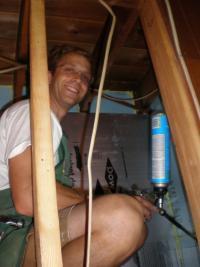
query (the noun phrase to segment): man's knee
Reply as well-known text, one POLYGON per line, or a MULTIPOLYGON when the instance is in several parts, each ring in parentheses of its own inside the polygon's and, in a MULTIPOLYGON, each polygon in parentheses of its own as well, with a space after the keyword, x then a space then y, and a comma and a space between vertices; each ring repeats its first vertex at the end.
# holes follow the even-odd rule
POLYGON ((105 229, 110 237, 114 236, 118 245, 123 247, 129 250, 135 250, 139 248, 143 243, 146 237, 146 227, 144 223, 144 217, 140 203, 135 199, 131 197, 126 195, 117 194, 115 195, 109 195, 101 198, 101 202, 102 206, 101 211, 103 214, 102 218, 103 224, 102 228, 108 228, 105 229))
POLYGON ((144 216, 142 207, 140 203, 134 198, 126 195, 120 194, 114 194, 112 195, 107 195, 98 199, 97 200, 97 204, 95 204, 95 206, 99 212, 103 212, 105 219, 107 219, 112 222, 112 221, 116 221, 117 218, 120 222, 122 219, 123 223, 126 218, 126 221, 130 221, 134 220, 134 221, 139 223, 139 224, 144 222, 144 216), (115 220, 113 219, 116 218, 115 220))

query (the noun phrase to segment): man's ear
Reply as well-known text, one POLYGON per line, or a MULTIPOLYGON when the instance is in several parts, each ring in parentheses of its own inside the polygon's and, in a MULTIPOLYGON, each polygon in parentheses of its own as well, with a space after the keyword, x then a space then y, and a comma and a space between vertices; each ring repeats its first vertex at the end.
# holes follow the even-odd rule
POLYGON ((52 74, 49 70, 48 73, 48 79, 49 85, 51 82, 52 78, 52 74))

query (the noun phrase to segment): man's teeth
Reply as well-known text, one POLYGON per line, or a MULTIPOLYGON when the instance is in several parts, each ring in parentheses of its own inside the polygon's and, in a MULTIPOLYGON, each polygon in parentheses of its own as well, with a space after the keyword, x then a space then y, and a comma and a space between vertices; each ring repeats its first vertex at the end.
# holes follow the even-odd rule
POLYGON ((77 91, 79 90, 73 87, 68 87, 68 90, 74 93, 78 94, 79 91, 77 91))

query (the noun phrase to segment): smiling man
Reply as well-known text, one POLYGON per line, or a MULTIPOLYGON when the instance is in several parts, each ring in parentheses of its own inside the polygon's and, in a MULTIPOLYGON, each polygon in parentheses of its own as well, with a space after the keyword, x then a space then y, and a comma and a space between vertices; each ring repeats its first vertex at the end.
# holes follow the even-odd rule
MULTIPOLYGON (((56 177, 57 202, 59 214, 63 261, 64 266, 80 267, 84 265, 86 217, 86 205, 84 193, 77 192, 71 185, 69 174, 70 167, 69 152, 67 148, 67 140, 61 129, 60 122, 72 106, 79 103, 86 96, 91 80, 91 59, 87 52, 81 49, 64 45, 56 47, 49 53, 49 85, 52 129, 55 169, 56 177)), ((0 145, 1 149, 0 156, 0 189, 1 213, 8 216, 15 215, 16 218, 25 222, 22 228, 18 230, 8 229, 9 233, 0 243, 0 266, 21 266, 23 261, 23 266, 36 266, 34 243, 34 224, 32 224, 33 212, 32 179, 31 156, 31 139, 29 105, 29 100, 24 100, 15 104, 5 111, 0 120, 0 145), (16 265, 6 265, 2 251, 8 247, 9 257, 15 257, 16 265), (17 255, 16 246, 19 250, 17 255), (11 250, 15 251, 12 256, 11 250), (19 234, 16 239, 17 230, 19 234), (28 232, 28 238, 25 238, 28 232)), ((96 198, 93 202, 93 215, 91 261, 91 266, 98 267, 106 267, 117 266, 133 253, 141 247, 146 237, 146 226, 144 220, 150 218, 155 207, 143 198, 135 198, 125 195, 113 194, 96 198)))

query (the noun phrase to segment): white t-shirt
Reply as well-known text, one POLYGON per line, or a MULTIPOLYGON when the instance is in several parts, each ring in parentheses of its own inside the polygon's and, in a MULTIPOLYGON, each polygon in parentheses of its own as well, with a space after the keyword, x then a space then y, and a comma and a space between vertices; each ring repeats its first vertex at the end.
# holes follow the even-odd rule
MULTIPOLYGON (((4 112, 0 118, 0 191, 10 187, 9 181, 8 168, 8 159, 9 159, 23 152, 27 147, 31 145, 30 122, 29 104, 29 100, 23 100, 13 105, 4 112)), ((52 130, 53 142, 54 162, 55 166, 57 164, 58 160, 57 150, 61 140, 62 136, 62 130, 60 124, 55 115, 51 111, 51 118, 52 130)))

